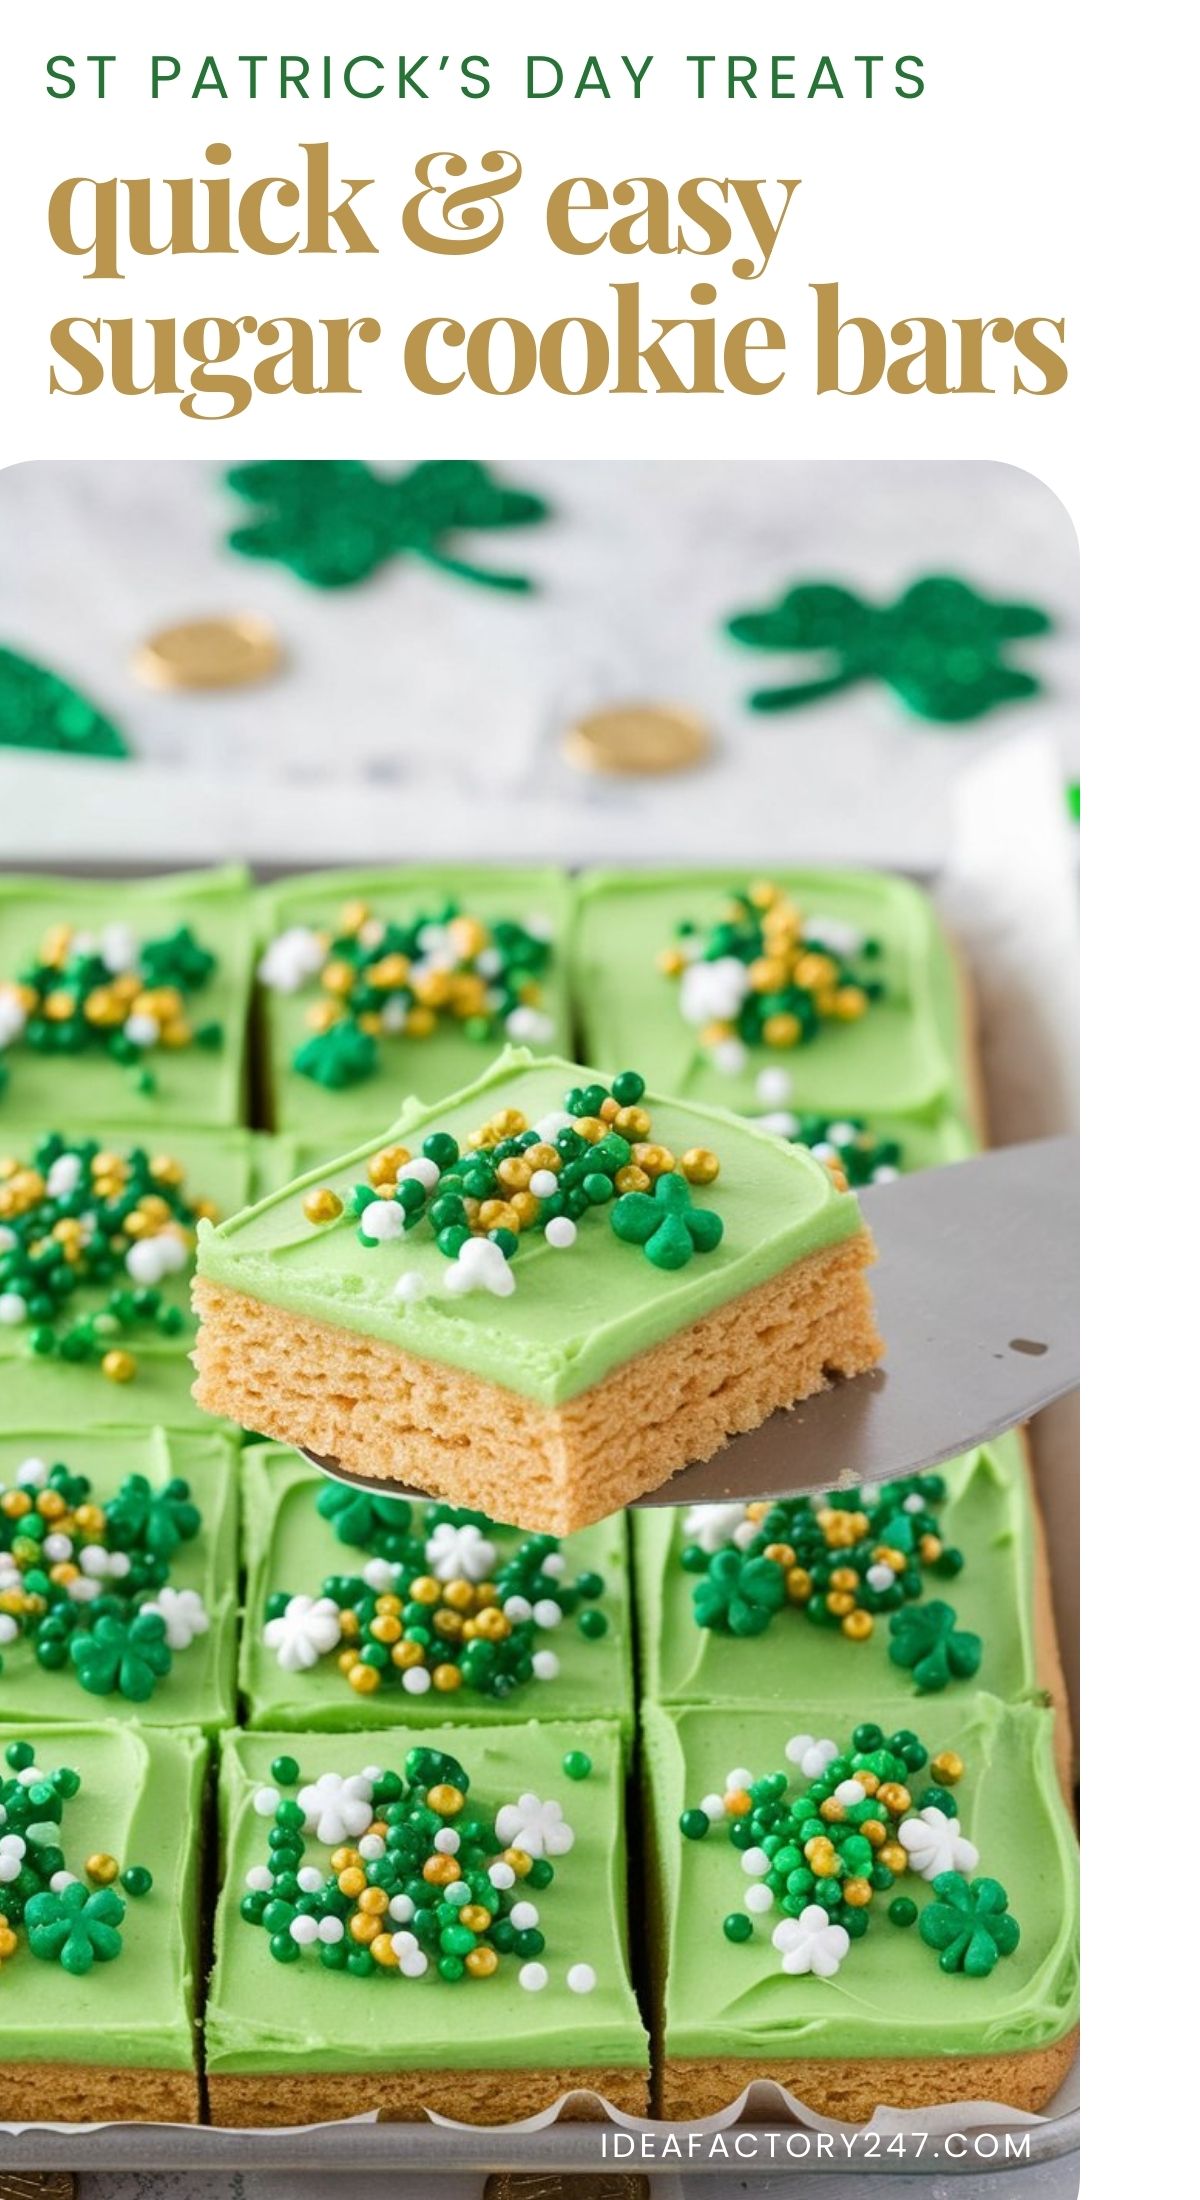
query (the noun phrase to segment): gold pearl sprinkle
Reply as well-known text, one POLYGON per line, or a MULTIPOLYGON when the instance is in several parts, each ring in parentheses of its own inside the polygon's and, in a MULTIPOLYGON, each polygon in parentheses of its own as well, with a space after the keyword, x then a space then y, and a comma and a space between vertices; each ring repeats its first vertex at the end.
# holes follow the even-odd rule
POLYGON ((343 1201, 330 1187, 324 1186, 314 1189, 305 1195, 302 1205, 305 1217, 313 1225, 327 1224, 338 1219, 343 1211, 343 1201))

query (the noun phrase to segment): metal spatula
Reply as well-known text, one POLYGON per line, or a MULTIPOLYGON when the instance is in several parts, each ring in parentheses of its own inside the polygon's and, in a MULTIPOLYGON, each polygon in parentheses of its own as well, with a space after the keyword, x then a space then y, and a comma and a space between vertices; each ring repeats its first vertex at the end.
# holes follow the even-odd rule
MULTIPOLYGON (((754 1431, 734 1438, 710 1459, 684 1468, 636 1503, 653 1507, 732 1499, 745 1501, 863 1482, 880 1482, 937 1464, 1017 1424, 1077 1385, 1079 1378, 1078 1141, 1063 1137, 1014 1146, 867 1189, 858 1196, 880 1252, 872 1278, 879 1328, 888 1348, 885 1365, 776 1414, 754 1431)), ((379 1494, 419 1495, 403 1482, 347 1475, 332 1460, 305 1453, 326 1474, 379 1494)))

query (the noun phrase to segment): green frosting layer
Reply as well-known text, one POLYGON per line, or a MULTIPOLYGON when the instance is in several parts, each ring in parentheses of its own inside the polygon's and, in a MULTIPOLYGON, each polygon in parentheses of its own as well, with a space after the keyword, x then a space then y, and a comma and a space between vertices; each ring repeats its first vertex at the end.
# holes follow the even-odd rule
MULTIPOLYGON (((509 1698, 496 1701, 464 1688, 452 1695, 416 1696, 383 1690, 365 1698, 352 1691, 330 1656, 306 1672, 285 1672, 261 1638, 267 1598, 276 1591, 317 1597, 328 1574, 358 1572, 369 1557, 364 1549, 338 1541, 332 1523, 317 1513, 315 1499, 325 1481, 294 1452, 277 1444, 248 1445, 242 1458, 243 1544, 247 1582, 239 1680, 250 1726, 332 1732, 393 1724, 407 1728, 617 1718, 626 1737, 632 1732, 633 1707, 629 1573, 624 1513, 562 1540, 569 1576, 592 1569, 604 1576, 605 1592, 595 1603, 609 1621, 605 1635, 589 1642, 570 1621, 538 1638, 560 1661, 556 1678, 531 1681, 509 1698)), ((487 1530, 503 1563, 524 1539, 520 1530, 500 1525, 487 1530)))
POLYGON ((0 2060, 188 2070, 197 2061, 195 2028, 200 1810, 207 1766, 207 1748, 201 1736, 182 1727, 170 1733, 126 1724, 51 1726, 40 1734, 26 1726, 0 1726, 0 1751, 12 1740, 33 1741, 41 1767, 71 1766, 81 1774, 83 1787, 66 1809, 62 1833, 68 1869, 81 1876, 85 1856, 100 1851, 150 1868, 154 1884, 147 1896, 127 1899, 120 1955, 79 1977, 33 1955, 24 1943, 5 1966, 0 2006, 0 2060))
POLYGON ((674 942, 677 924, 689 918, 705 929, 721 916, 732 889, 747 881, 729 872, 591 873, 580 882, 573 942, 572 977, 585 1052, 593 1059, 636 1062, 651 1083, 688 1098, 753 1114, 763 1109, 755 1084, 763 1069, 785 1069, 794 1081, 790 1106, 809 1110, 936 1121, 946 1110, 966 1124, 971 1117, 964 1027, 953 958, 928 897, 907 881, 880 873, 773 871, 769 874, 810 918, 824 914, 880 942, 882 955, 870 968, 887 986, 887 995, 854 1024, 825 1024, 809 1044, 789 1049, 751 1048, 744 1068, 732 1074, 714 1066, 680 1011, 679 981, 660 972, 656 956, 674 942))
MULTIPOLYGON (((680 1552, 690 1540, 687 1508, 660 1508, 632 1514, 643 1692, 665 1702, 795 1706, 810 1701, 843 1706, 842 1717, 858 1718, 857 1707, 879 1695, 909 1696, 908 1726, 946 1719, 942 1698, 919 1697, 906 1675, 889 1660, 887 1617, 877 1617, 874 1633, 865 1643, 850 1642, 837 1630, 816 1626, 803 1610, 784 1609, 760 1638, 737 1638, 697 1626, 692 1612, 696 1577, 680 1565, 680 1552)), ((940 1468, 949 1492, 937 1515, 943 1541, 961 1548, 966 1564, 950 1581, 928 1575, 924 1601, 939 1598, 953 1605, 960 1627, 983 1638, 980 1680, 998 1698, 1031 1696, 1037 1689, 1033 1615, 1034 1520, 1020 1438, 1013 1433, 940 1468)), ((945 1702, 962 1699, 976 1684, 952 1681, 945 1702)))
POLYGON ((59 1428, 0 1435, 0 1483, 13 1483, 20 1463, 33 1456, 51 1465, 61 1462, 92 1481, 92 1501, 103 1505, 128 1474, 143 1474, 157 1490, 177 1475, 186 1480, 204 1521, 198 1536, 179 1545, 171 1560, 170 1587, 200 1593, 209 1616, 209 1631, 174 1656, 171 1669, 144 1704, 131 1703, 120 1696, 95 1697, 84 1692, 71 1669, 49 1671, 38 1664, 30 1639, 20 1639, 4 1651, 3 1702, 7 1718, 32 1725, 110 1716, 154 1727, 195 1727, 214 1732, 234 1719, 237 1616, 237 1444, 210 1424, 191 1433, 123 1428, 106 1432, 59 1428))
POLYGON ((362 1176, 362 1163, 384 1143, 399 1138, 415 1152, 428 1130, 448 1130, 461 1141, 500 1107, 520 1108, 532 1124, 561 1107, 565 1091, 596 1073, 558 1059, 535 1063, 526 1050, 509 1050, 473 1085, 429 1109, 410 1104, 392 1129, 324 1171, 315 1172, 217 1228, 200 1225, 198 1268, 202 1276, 272 1305, 376 1338, 416 1355, 461 1368, 550 1408, 592 1386, 621 1364, 808 1255, 854 1235, 861 1226, 856 1200, 835 1190, 825 1169, 803 1148, 789 1146, 720 1112, 646 1094, 655 1139, 679 1155, 694 1145, 716 1149, 721 1176, 703 1195, 725 1222, 720 1246, 672 1273, 658 1268, 616 1237, 602 1212, 584 1217, 575 1246, 556 1252, 537 1231, 523 1240, 515 1261, 516 1289, 504 1299, 483 1291, 452 1299, 441 1291, 446 1264, 427 1228, 382 1246, 363 1246, 351 1213, 317 1228, 303 1217, 302 1194, 314 1183, 329 1182, 343 1194, 362 1176), (430 1295, 412 1304, 395 1299, 394 1283, 408 1269, 421 1275, 430 1295))
POLYGON ((224 1036, 220 1048, 154 1049, 148 1060, 157 1085, 152 1095, 140 1096, 130 1075, 99 1050, 63 1057, 41 1055, 17 1043, 2 1052, 9 1079, 0 1096, 0 1124, 59 1125, 67 1114, 75 1125, 107 1125, 120 1118, 139 1123, 143 1134, 173 1125, 234 1126, 244 1114, 246 1024, 253 970, 252 899, 247 872, 235 865, 134 883, 12 876, 0 882, 0 986, 35 956, 45 934, 60 922, 96 934, 109 925, 130 925, 138 938, 162 936, 185 924, 218 960, 210 982, 191 998, 197 1023, 221 1023, 224 1036))
MULTIPOLYGON (((529 1725, 374 1732, 285 1744, 297 1754, 305 1782, 332 1770, 348 1777, 367 1764, 402 1770, 406 1749, 415 1741, 456 1754, 471 1777, 471 1801, 494 1809, 527 1793, 559 1801, 576 1837, 568 1854, 555 1859, 555 1881, 537 1897, 549 1982, 537 1993, 521 1988, 510 1958, 490 1980, 449 1982, 431 1972, 419 1981, 357 1978, 320 1967, 310 1955, 286 1972, 269 1952, 267 1933, 239 1918, 246 1871, 265 1859, 267 1821, 253 1813, 253 1795, 268 1778, 280 1739, 257 1733, 227 1736, 221 1782, 225 1869, 215 1926, 215 1965, 205 2023, 207 2065, 211 2072, 346 2071, 619 2066, 645 2068, 648 2050, 627 1968, 622 1750, 616 1725, 529 1725), (579 1783, 562 1774, 562 1756, 569 1746, 588 1752, 593 1773, 579 1783), (581 1995, 566 1986, 567 1971, 582 1962, 596 1972, 595 1990, 581 1995)), ((310 1839, 307 1860, 326 1867, 329 1851, 310 1839)))
MULTIPOLYGON (((541 979, 541 1009, 554 1021, 553 1049, 566 1052, 571 1042, 567 947, 572 899, 570 884, 561 871, 453 867, 446 868, 326 872, 291 880, 258 896, 257 922, 261 945, 293 927, 335 931, 345 903, 362 900, 379 919, 404 922, 451 902, 484 921, 541 917, 552 926, 554 953, 541 979)), ((393 1036, 380 1040, 380 1073, 342 1090, 329 1090, 292 1068, 296 1049, 312 1035, 305 1012, 321 994, 315 982, 292 995, 264 988, 270 1114, 275 1128, 325 1143, 325 1152, 341 1151, 396 1115, 414 1092, 427 1100, 454 1091, 477 1076, 500 1042, 475 1041, 460 1029, 441 1026, 424 1041, 393 1036)))
MULTIPOLYGON (((144 1432, 160 1427, 212 1431, 214 1419, 200 1412, 190 1397, 195 1374, 186 1355, 146 1351, 141 1353, 138 1375, 130 1384, 116 1384, 104 1378, 96 1366, 5 1353, 3 1339, 10 1333, 0 1330, 0 1436, 54 1423, 91 1430, 135 1429, 144 1432)), ((218 1427, 231 1429, 233 1424, 217 1423, 218 1427)))
MULTIPOLYGON (((991 1696, 927 1699, 914 1718, 912 1698, 865 1694, 857 1709, 820 1707, 807 1694, 786 1711, 645 1708, 644 1765, 653 1824, 666 1971, 661 2011, 668 2057, 722 2057, 752 2065, 773 2057, 869 2057, 1002 2054, 1036 2048, 1061 2037, 1077 2019, 1077 1863, 1074 1837, 1053 1766, 1052 1712, 1030 1704, 1005 1707, 991 1696), (759 1775, 786 1768, 785 1743, 798 1730, 846 1743, 858 1717, 878 1720, 887 1732, 915 1725, 931 1750, 952 1749, 965 1759, 966 1773, 954 1791, 964 1831, 980 1851, 979 1874, 1000 1880, 1021 1930, 1020 1944, 988 1977, 946 1976, 916 1930, 893 1927, 880 1895, 869 1928, 832 1978, 784 1974, 770 1938, 778 1912, 757 1920, 751 1940, 731 1945, 721 1930, 725 1915, 742 1908, 747 1883, 738 1853, 719 1828, 698 1842, 680 1836, 681 1809, 722 1788, 735 1765, 759 1775)), ((923 1906, 930 1889, 914 1874, 898 1883, 923 1906)))

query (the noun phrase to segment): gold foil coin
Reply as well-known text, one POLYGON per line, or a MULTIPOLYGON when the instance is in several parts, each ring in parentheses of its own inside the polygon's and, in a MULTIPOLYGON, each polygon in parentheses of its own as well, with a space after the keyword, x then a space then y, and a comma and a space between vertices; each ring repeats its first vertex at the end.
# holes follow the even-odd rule
POLYGON ((693 767, 709 754, 713 740, 707 724, 687 706, 667 704, 632 704, 601 710, 584 717, 569 728, 563 743, 565 758, 579 769, 614 775, 649 775, 673 773, 693 767))
POLYGON ((277 633, 267 621, 254 613, 237 613, 229 616, 186 621, 161 629, 142 642, 133 660, 134 673, 145 684, 159 688, 196 690, 238 687, 263 679, 279 669, 283 652, 277 633))

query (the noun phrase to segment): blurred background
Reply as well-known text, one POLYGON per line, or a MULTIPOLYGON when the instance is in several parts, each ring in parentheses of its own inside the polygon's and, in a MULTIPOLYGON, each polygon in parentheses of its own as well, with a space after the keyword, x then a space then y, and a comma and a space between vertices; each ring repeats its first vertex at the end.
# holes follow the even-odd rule
POLYGON ((928 873, 944 861, 961 776, 1020 732, 1040 739, 1062 788, 1077 778, 1077 554, 1072 522, 1051 492, 1029 473, 988 463, 569 463, 497 466, 497 481, 544 498, 549 516, 533 525, 454 534, 452 552, 532 581, 527 595, 483 587, 401 554, 350 587, 314 588, 282 564, 238 556, 227 538, 253 515, 217 466, 184 462, 32 464, 0 473, 0 645, 56 672, 121 728, 131 754, 119 763, 6 746, 0 701, 0 862, 191 861, 236 854, 271 864, 449 855, 678 862, 722 856, 892 863, 928 873), (1034 603, 1054 622, 1046 635, 1009 645, 1010 661, 1038 675, 1040 694, 954 727, 914 717, 885 684, 868 683, 800 712, 763 716, 746 708, 751 689, 791 678, 796 660, 739 646, 723 629, 731 614, 767 607, 797 581, 834 581, 880 603, 926 573, 954 574, 988 596, 1034 603), (702 765, 661 777, 596 776, 576 770, 562 749, 570 725, 600 707, 646 701, 690 705, 710 727, 714 745, 702 765), (203 690, 145 684, 144 644, 165 626, 250 614, 268 623, 280 651, 279 669, 251 685, 203 690))

